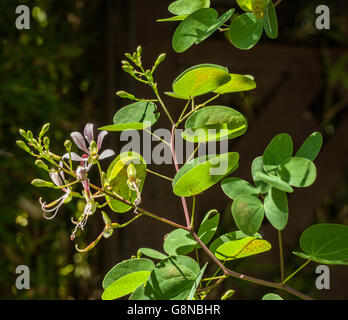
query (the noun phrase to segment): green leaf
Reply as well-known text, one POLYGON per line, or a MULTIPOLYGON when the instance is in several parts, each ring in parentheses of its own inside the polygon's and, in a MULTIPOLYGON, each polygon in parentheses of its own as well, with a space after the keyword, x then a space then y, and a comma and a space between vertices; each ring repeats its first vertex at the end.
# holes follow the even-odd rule
MULTIPOLYGON (((247 235, 241 231, 237 230, 239 231, 234 231, 223 235, 214 240, 209 247, 209 249, 214 255, 216 251, 218 247, 219 247, 223 244, 232 241, 242 239, 248 237, 248 235, 247 235)), ((253 237, 258 239, 262 239, 261 235, 259 233, 255 233, 253 236, 253 237)))
POLYGON ((230 18, 234 11, 234 9, 230 9, 219 17, 217 11, 211 8, 202 8, 192 13, 183 21, 179 25, 176 29, 173 36, 172 41, 172 45, 174 50, 179 53, 184 52, 194 44, 198 44, 203 41, 216 31, 222 25, 230 18))
POLYGON ((174 80, 173 85, 173 90, 177 95, 181 97, 185 97, 186 99, 208 93, 214 90, 222 85, 226 83, 230 80, 230 76, 227 69, 218 65, 208 64, 201 64, 192 67, 188 69, 182 73, 174 80))
POLYGON ((258 189, 261 194, 267 193, 271 186, 257 177, 257 173, 260 172, 265 174, 265 172, 263 168, 263 157, 261 156, 256 158, 255 158, 252 163, 251 169, 252 177, 254 181, 255 185, 258 189))
POLYGON ((235 292, 233 289, 231 289, 227 290, 221 297, 220 300, 226 300, 232 296, 235 292))
POLYGON ((182 15, 174 16, 167 18, 157 19, 156 22, 170 22, 181 21, 185 20, 188 16, 187 13, 186 15, 182 15))
POLYGON ((210 0, 178 0, 171 3, 168 8, 169 12, 176 15, 187 15, 192 13, 202 8, 209 8, 210 6, 210 0))
POLYGON ((247 129, 247 121, 241 113, 229 107, 223 106, 208 106, 193 113, 185 122, 185 131, 182 133, 182 137, 186 140, 192 142, 218 141, 237 137, 245 133, 247 129))
POLYGON ((196 248, 197 244, 197 243, 193 238, 191 234, 186 230, 182 229, 175 229, 175 230, 168 234, 165 239, 164 242, 164 250, 167 254, 175 256, 178 255, 185 255, 191 252, 196 248))
POLYGON ((236 9, 231 9, 229 10, 223 14, 218 18, 209 26, 207 30, 199 34, 196 43, 197 45, 206 39, 216 31, 231 17, 235 10, 236 9))
POLYGON ((247 235, 251 236, 257 232, 261 226, 264 216, 264 208, 262 203, 259 199, 254 196, 245 194, 237 197, 234 201, 232 205, 232 214, 237 225, 239 229, 247 235))
POLYGON ((140 285, 147 281, 148 277, 149 277, 150 273, 149 271, 140 271, 136 272, 130 273, 117 280, 107 287, 105 291, 103 292, 102 297, 103 300, 113 300, 119 298, 128 294, 132 292, 140 285))
POLYGON ((282 298, 278 295, 273 293, 269 293, 265 295, 262 298, 262 300, 283 300, 283 298, 282 298))
POLYGON ((150 298, 146 296, 145 295, 145 286, 146 285, 142 284, 140 286, 135 289, 131 295, 130 294, 129 300, 150 300, 150 298))
MULTIPOLYGON (((197 233, 198 236, 204 244, 208 244, 209 242, 213 237, 217 229, 219 222, 220 214, 216 211, 218 210, 212 209, 214 210, 211 210, 207 213, 202 221, 202 222, 197 233)), ((199 244, 198 247, 200 248, 199 244)))
POLYGON ((264 13, 267 7, 268 3, 269 0, 251 0, 251 5, 252 11, 254 15, 257 19, 262 19, 264 15, 264 13))
POLYGON ((195 281, 187 298, 187 300, 192 300, 194 299, 194 295, 197 289, 204 274, 206 268, 208 264, 208 262, 207 262, 200 271, 195 281))
POLYGON ((272 188, 267 194, 264 201, 264 206, 265 214, 267 218, 274 228, 278 230, 283 230, 287 224, 288 218, 288 206, 287 197, 286 193, 276 188, 272 188))
POLYGON ((294 157, 280 165, 278 170, 278 174, 282 180, 295 187, 307 187, 314 183, 317 173, 316 167, 312 161, 304 158, 294 157))
POLYGON ((263 157, 263 162, 264 170, 267 172, 273 171, 277 169, 279 165, 280 165, 289 159, 292 155, 293 149, 293 145, 291 136, 287 134, 283 133, 275 136, 268 145, 264 152, 263 157))
POLYGON ((55 185, 51 182, 40 179, 35 179, 33 180, 32 180, 31 184, 36 187, 42 187, 55 188, 55 185))
POLYGON ((155 123, 156 123, 161 113, 156 113, 157 107, 155 103, 148 101, 140 101, 121 108, 115 115, 113 121, 114 124, 106 126, 99 128, 99 130, 113 131, 134 130, 141 130, 153 125, 155 123))
POLYGON ((292 252, 295 254, 305 259, 309 259, 322 264, 344 265, 348 265, 348 225, 330 224, 325 223, 321 224, 312 225, 303 232, 300 238, 300 246, 303 252, 292 252))
POLYGON ((263 26, 262 21, 257 19, 252 13, 246 13, 241 15, 234 20, 232 22, 230 26, 229 32, 231 41, 233 45, 240 49, 246 50, 250 49, 257 44, 261 37, 263 30, 263 26))
POLYGON ((215 256, 220 260, 226 261, 238 259, 257 254, 262 253, 271 249, 270 243, 265 240, 259 239, 252 237, 245 237, 245 238, 237 240, 230 241, 223 244, 217 248, 215 252, 215 256))
POLYGON ((221 180, 227 175, 237 168, 239 154, 235 152, 228 153, 217 155, 206 155, 191 160, 181 167, 172 181, 173 191, 176 195, 186 197, 198 194, 206 190, 221 180))
POLYGON ((120 263, 115 266, 108 272, 103 281, 103 288, 105 289, 102 296, 102 300, 110 300, 119 298, 132 292, 140 285, 146 282, 151 272, 155 267, 154 263, 150 260, 146 259, 129 259, 131 260, 126 260, 120 263))
POLYGON ((182 300, 187 298, 190 293, 196 279, 200 271, 199 265, 192 259, 186 256, 171 256, 158 263, 151 273, 149 278, 145 286, 144 296, 152 300, 182 300))
POLYGON ((269 38, 274 39, 278 37, 278 25, 276 13, 275 8, 272 1, 269 1, 269 3, 265 11, 264 12, 263 21, 263 25, 265 32, 269 38))
POLYGON ((280 177, 272 175, 261 173, 263 172, 257 172, 256 175, 257 178, 270 185, 282 191, 289 192, 287 193, 291 193, 293 192, 293 188, 286 182, 282 180, 281 179, 280 177))
MULTIPOLYGON (((110 165, 107 171, 106 176, 109 181, 113 191, 120 195, 124 199, 134 203, 137 197, 137 192, 130 189, 127 182, 128 178, 127 169, 128 166, 131 162, 133 164, 136 170, 136 177, 138 180, 138 188, 141 193, 145 181, 146 175, 146 165, 145 161, 141 155, 135 152, 128 151, 130 152, 124 152, 117 156, 110 165)), ((109 201, 109 206, 113 211, 121 213, 126 212, 130 210, 131 206, 120 201, 116 199, 109 201)), ((106 198, 108 200, 111 198, 107 195, 106 198)))
POLYGON ((297 152, 295 156, 298 157, 309 159, 309 160, 314 161, 316 158, 322 146, 323 140, 322 136, 320 132, 314 132, 306 139, 297 152))
POLYGON ((242 10, 247 11, 247 12, 252 11, 251 2, 251 0, 237 0, 237 2, 239 6, 242 10))
POLYGON ((259 193, 258 189, 253 186, 248 182, 242 179, 235 177, 231 177, 222 181, 221 185, 222 187, 223 192, 229 197, 234 200, 240 195, 245 194, 253 195, 257 195, 259 193))
POLYGON ((172 46, 174 50, 178 53, 184 52, 188 49, 194 44, 198 42, 201 35, 205 33, 209 28, 216 21, 218 17, 218 13, 215 9, 209 8, 204 8, 196 11, 191 14, 183 21, 179 24, 175 31, 173 35, 172 42, 172 46))
POLYGON ((251 80, 250 76, 238 74, 230 74, 231 78, 231 80, 227 83, 221 86, 214 90, 215 93, 223 94, 227 93, 238 92, 248 91, 256 88, 256 83, 252 78, 251 80))
POLYGON ((156 250, 149 248, 141 248, 137 251, 151 258, 155 259, 162 260, 166 258, 168 256, 156 250))
POLYGON ((111 285, 112 283, 128 274, 140 271, 150 271, 150 272, 154 269, 155 265, 154 264, 151 260, 142 258, 138 258, 140 259, 133 259, 125 260, 120 263, 116 264, 105 276, 102 285, 104 289, 105 289, 111 285))

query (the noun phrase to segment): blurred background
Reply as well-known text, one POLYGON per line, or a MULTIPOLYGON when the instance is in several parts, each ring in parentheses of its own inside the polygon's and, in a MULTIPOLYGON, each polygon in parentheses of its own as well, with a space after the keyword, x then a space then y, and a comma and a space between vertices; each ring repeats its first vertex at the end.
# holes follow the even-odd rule
MULTIPOLYGON (((240 152, 240 166, 235 175, 251 181, 250 165, 253 159, 261 154, 275 133, 286 132, 292 135, 295 151, 312 131, 320 131, 324 137, 324 145, 317 160, 318 176, 316 183, 309 188, 299 189, 289 197, 289 223, 283 234, 287 275, 302 264, 302 260, 290 253, 298 248, 298 240, 301 232, 311 224, 322 222, 348 224, 347 111, 348 95, 348 3, 344 0, 329 1, 321 0, 283 0, 277 8, 280 32, 277 40, 271 40, 264 36, 256 47, 249 51, 241 51, 229 44, 222 33, 217 32, 211 38, 181 54, 176 54, 171 47, 171 38, 177 23, 156 23, 156 19, 170 16, 167 8, 170 1, 160 0, 105 0, 101 1, 75 0, 0 0, 0 271, 0 299, 101 299, 101 282, 107 271, 115 264, 134 255, 139 247, 149 247, 162 250, 164 236, 173 229, 148 218, 141 218, 125 230, 117 230, 111 238, 102 240, 95 249, 85 254, 77 252, 74 247, 76 242, 82 247, 92 242, 104 227, 99 215, 88 220, 87 229, 73 242, 69 239, 73 226, 70 219, 81 214, 83 203, 74 201, 63 207, 54 220, 44 220, 38 200, 41 195, 47 201, 57 199, 57 194, 33 187, 29 183, 35 178, 47 179, 45 172, 34 165, 33 158, 17 147, 15 141, 21 138, 18 133, 19 128, 31 129, 36 135, 44 123, 50 122, 51 147, 58 155, 64 152, 63 144, 72 131, 81 131, 87 122, 93 122, 97 126, 111 124, 114 113, 129 102, 115 97, 116 90, 124 90, 142 97, 152 97, 151 92, 124 74, 120 63, 125 52, 133 52, 139 44, 143 46, 143 61, 150 67, 160 52, 165 52, 169 55, 156 74, 160 91, 170 91, 173 79, 188 67, 199 63, 210 62, 228 67, 231 72, 254 75, 258 86, 254 92, 222 96, 218 102, 236 108, 247 116, 249 123, 248 133, 230 143, 230 150, 240 152), (321 4, 327 4, 331 11, 331 30, 317 30, 315 26, 315 8, 321 4), (31 10, 31 30, 17 30, 15 8, 21 4, 27 4, 31 10), (17 290, 15 286, 15 268, 22 264, 30 267, 30 290, 17 290)), ((172 195, 170 183, 148 174, 144 189, 142 207, 179 223, 184 223, 180 199, 172 195)), ((270 252, 227 264, 234 270, 273 281, 279 281, 277 234, 265 221, 260 232, 274 247, 270 252)), ((288 284, 316 298, 325 299, 347 299, 348 267, 331 267, 331 289, 319 291, 315 287, 315 263, 312 263, 288 284)), ((236 230, 229 209, 231 203, 217 185, 197 197, 197 213, 201 219, 209 209, 216 208, 222 213, 219 234, 236 230)), ((236 289, 233 299, 260 299, 269 289, 229 278, 210 295, 210 299, 219 298, 226 289, 236 289)), ((237 5, 234 0, 212 0, 212 6, 221 13, 237 5)), ((105 145, 119 152, 122 146, 117 133, 110 133, 105 140, 105 145)), ((175 118, 179 116, 183 107, 174 99, 163 97, 175 118)), ((167 165, 157 167, 151 164, 149 168, 173 177, 174 167, 167 165)), ((163 115, 154 128, 168 128, 167 118, 163 115)), ((129 217, 109 212, 113 221, 122 222, 129 217)), ((295 297, 279 292, 285 299, 295 297)), ((209 271, 216 271, 211 263, 209 271)))

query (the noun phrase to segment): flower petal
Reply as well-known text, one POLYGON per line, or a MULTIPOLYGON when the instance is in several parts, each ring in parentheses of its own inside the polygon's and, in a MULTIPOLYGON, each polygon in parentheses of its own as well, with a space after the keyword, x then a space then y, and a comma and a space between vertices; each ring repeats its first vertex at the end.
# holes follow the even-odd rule
POLYGON ((84 129, 84 133, 85 139, 88 141, 89 145, 94 138, 93 123, 87 123, 84 129))
POLYGON ((63 183, 60 177, 58 172, 52 171, 50 172, 49 173, 50 177, 52 181, 53 181, 56 186, 58 186, 58 187, 63 185, 63 183))
MULTIPOLYGON (((70 153, 71 156, 71 160, 74 161, 85 161, 86 159, 81 157, 75 153, 73 152, 70 153)), ((69 159, 69 153, 65 153, 62 157, 62 159, 69 159)))
POLYGON ((99 159, 100 160, 104 159, 108 157, 110 157, 116 154, 115 153, 114 151, 110 149, 107 149, 105 150, 100 154, 99 159))
POLYGON ((100 149, 104 138, 108 133, 107 131, 102 131, 98 134, 97 145, 97 151, 99 152, 100 149))
POLYGON ((77 132, 72 132, 71 135, 72 138, 78 148, 84 151, 89 154, 89 150, 87 149, 86 144, 84 138, 81 133, 77 132))

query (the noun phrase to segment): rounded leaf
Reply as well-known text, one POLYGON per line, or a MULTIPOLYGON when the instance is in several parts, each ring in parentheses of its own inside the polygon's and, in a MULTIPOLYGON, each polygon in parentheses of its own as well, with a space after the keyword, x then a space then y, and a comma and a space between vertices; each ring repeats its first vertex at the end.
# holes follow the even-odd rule
MULTIPOLYGON (((128 174, 127 171, 128 165, 132 163, 134 165, 136 172, 136 177, 138 180, 138 186, 139 192, 141 192, 145 181, 146 175, 146 165, 145 161, 141 155, 135 152, 124 152, 117 156, 114 160, 110 165, 107 171, 106 176, 109 181, 113 191, 124 199, 130 201, 128 202, 134 203, 137 197, 137 193, 135 190, 131 190, 127 182, 128 178, 128 174)), ((108 203, 111 209, 116 212, 122 213, 130 210, 131 206, 124 203, 116 199, 115 199, 108 203)), ((106 199, 108 200, 111 198, 106 195, 106 199)))
POLYGON ((264 206, 265 214, 267 218, 274 228, 278 230, 283 230, 287 224, 288 218, 288 205, 287 196, 285 192, 277 189, 278 188, 272 188, 267 194, 264 201, 264 206))
POLYGON ((219 222, 220 214, 216 211, 218 210, 212 209, 214 210, 211 210, 207 213, 202 221, 197 233, 198 236, 204 244, 208 244, 209 242, 213 237, 217 229, 219 222))
POLYGON ((298 157, 293 157, 286 162, 281 165, 278 170, 278 174, 282 180, 295 187, 307 187, 314 183, 317 173, 316 167, 313 162, 307 159, 298 157))
POLYGON ((314 132, 306 139, 297 152, 295 156, 298 157, 305 158, 309 160, 314 161, 319 153, 320 150, 323 142, 323 140, 322 136, 320 132, 314 132))
POLYGON ((174 80, 173 85, 173 91, 178 95, 187 99, 207 93, 212 91, 224 84, 230 81, 230 76, 227 69, 221 66, 212 64, 202 64, 191 67, 182 73, 174 80))
POLYGON ((202 8, 209 8, 210 6, 210 0, 178 0, 171 3, 168 8, 169 12, 176 15, 187 15, 192 13, 202 8))
POLYGON ((280 165, 290 158, 292 157, 293 149, 293 144, 291 136, 284 133, 282 133, 275 136, 268 145, 265 150, 263 156, 263 162, 264 170, 267 172, 273 171, 277 169, 279 165, 280 165))
POLYGON ((278 295, 273 293, 269 293, 265 295, 262 298, 262 300, 283 300, 283 298, 282 298, 278 295))
POLYGON ((186 230, 182 229, 176 229, 167 235, 164 241, 164 250, 167 254, 175 256, 176 255, 185 255, 191 252, 196 248, 197 244, 197 243, 193 238, 191 234, 186 230))
POLYGON ((260 39, 263 31, 263 25, 262 20, 258 20, 252 13, 246 13, 241 15, 234 20, 232 22, 230 26, 229 33, 232 44, 238 48, 243 50, 247 50, 255 46, 260 39))
POLYGON ((230 74, 231 80, 227 83, 214 90, 215 93, 223 94, 228 93, 239 92, 248 91, 256 88, 256 83, 251 76, 238 74, 230 74))
POLYGON ((257 232, 261 226, 264 216, 264 208, 262 203, 259 199, 254 196, 250 195, 239 195, 234 201, 232 205, 232 214, 237 225, 239 229, 247 235, 251 236, 257 232))
POLYGON ((337 224, 329 224, 325 223, 321 224, 312 225, 303 232, 300 238, 300 246, 303 252, 295 252, 293 253, 305 259, 309 259, 323 264, 348 265, 348 226, 337 224))
POLYGON ((221 180, 227 175, 237 168, 239 154, 235 152, 228 153, 217 155, 211 155, 203 156, 193 159, 182 166, 175 176, 172 183, 174 193, 179 196, 187 197, 198 194, 204 191, 221 180))
POLYGON ((221 185, 224 193, 233 200, 237 198, 239 195, 246 194, 252 195, 252 194, 256 195, 259 193, 258 189, 253 186, 248 182, 242 179, 235 177, 231 177, 222 181, 221 185))
POLYGON ((252 11, 251 2, 251 0, 237 0, 237 3, 242 10, 247 11, 247 12, 252 11))
POLYGON ((245 237, 245 238, 237 240, 230 241, 223 244, 217 248, 215 252, 215 256, 220 260, 226 261, 238 259, 257 254, 262 253, 271 249, 270 243, 265 240, 259 239, 252 237, 245 237))
POLYGON ((149 278, 145 286, 144 296, 152 300, 183 300, 187 298, 191 290, 200 271, 199 265, 192 258, 185 256, 171 256, 158 263, 151 273, 149 278))
POLYGON ((142 254, 143 254, 148 257, 155 259, 162 260, 168 257, 164 254, 156 250, 149 248, 141 248, 137 251, 140 252, 142 254))
POLYGON ((264 11, 266 10, 269 0, 251 0, 251 5, 252 11, 254 15, 257 19, 262 19, 264 15, 264 11))
POLYGON ((260 193, 265 194, 263 193, 267 193, 270 188, 270 185, 263 181, 259 178, 257 177, 257 173, 260 172, 265 174, 265 172, 263 166, 263 157, 261 156, 256 158, 255 158, 252 163, 251 169, 252 177, 254 181, 255 185, 258 189, 260 193))
POLYGON ((157 107, 155 103, 148 101, 140 101, 122 108, 116 113, 113 119, 114 124, 106 126, 99 128, 99 130, 113 131, 134 130, 142 130, 153 125, 155 123, 156 123, 161 113, 156 113, 157 107))
POLYGON ((197 142, 218 141, 237 137, 245 133, 247 129, 247 121, 241 113, 229 107, 223 106, 208 106, 193 113, 185 122, 185 131, 182 133, 182 137, 186 140, 192 142, 197 142))

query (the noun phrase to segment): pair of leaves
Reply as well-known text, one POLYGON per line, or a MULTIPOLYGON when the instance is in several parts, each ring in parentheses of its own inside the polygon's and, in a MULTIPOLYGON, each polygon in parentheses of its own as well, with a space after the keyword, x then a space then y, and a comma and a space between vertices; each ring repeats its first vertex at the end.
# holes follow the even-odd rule
POLYGON ((211 92, 222 94, 234 92, 241 92, 251 90, 257 87, 253 77, 249 75, 229 74, 228 68, 213 64, 201 64, 192 67, 186 70, 177 77, 172 84, 173 92, 166 92, 167 95, 181 99, 188 99, 211 92))
MULTIPOLYGON (((132 163, 134 165, 136 172, 136 177, 139 181, 138 186, 139 192, 141 192, 145 181, 146 175, 146 165, 145 161, 141 155, 135 152, 123 152, 115 158, 108 168, 106 175, 108 181, 113 191, 124 199, 132 203, 134 203, 137 197, 137 192, 130 189, 127 182, 128 178, 127 169, 128 165, 132 163)), ((112 199, 109 203, 110 208, 114 211, 120 213, 126 212, 131 209, 131 206, 120 201, 116 199, 112 199)), ((108 200, 111 198, 106 195, 106 199, 108 200)))
POLYGON ((300 246, 303 252, 292 252, 296 255, 305 259, 309 259, 322 264, 344 265, 348 265, 348 249, 347 245, 348 241, 348 226, 344 225, 323 223, 321 224, 312 225, 303 232, 300 238, 300 246))
POLYGON ((233 15, 234 9, 230 9, 219 17, 218 18, 218 13, 215 9, 211 8, 202 8, 193 12, 182 21, 176 29, 173 36, 172 41, 172 46, 175 51, 179 53, 184 52, 194 44, 198 44, 205 40, 217 30, 233 15))
POLYGON ((225 261, 233 260, 261 253, 267 251, 271 249, 271 245, 266 241, 261 238, 260 234, 257 233, 250 237, 241 231, 235 231, 223 235, 218 238, 212 242, 209 248, 212 253, 220 260, 225 261))
POLYGON ((272 1, 270 1, 263 11, 261 7, 264 7, 264 3, 260 6, 255 5, 253 10, 247 1, 243 1, 241 7, 247 11, 254 11, 252 12, 248 12, 241 15, 232 21, 229 31, 230 38, 233 45, 240 49, 246 50, 250 49, 257 44, 261 37, 264 29, 267 35, 267 36, 273 39, 277 38, 278 34, 278 26, 276 12, 272 1))
POLYGON ((231 152, 218 155, 205 155, 191 160, 181 167, 180 169, 176 174, 172 182, 173 191, 176 195, 186 197, 196 195, 206 190, 221 180, 226 176, 236 170, 238 166, 239 154, 235 152, 231 152))
MULTIPOLYGON (((196 248, 200 248, 200 246, 187 230, 181 229, 177 229, 168 234, 169 235, 165 238, 164 245, 164 251, 170 255, 185 255, 191 252, 196 248)), ((213 237, 216 231, 219 222, 220 214, 216 210, 212 210, 207 213, 202 222, 200 226, 197 234, 204 244, 208 244, 213 237)))
POLYGON ((113 131, 136 130, 142 130, 147 128, 153 125, 159 119, 160 113, 156 112, 157 108, 156 104, 150 101, 138 101, 140 102, 133 103, 122 108, 115 114, 113 120, 113 124, 109 125, 99 128, 99 130, 113 131))

